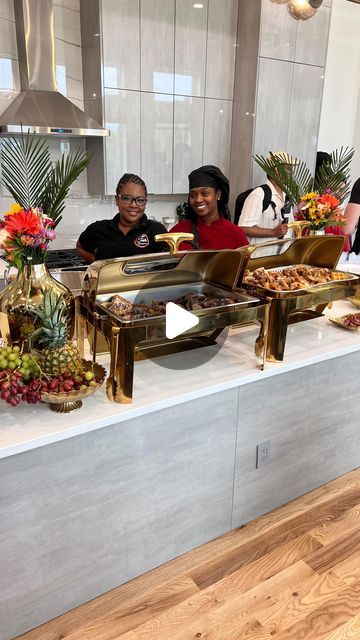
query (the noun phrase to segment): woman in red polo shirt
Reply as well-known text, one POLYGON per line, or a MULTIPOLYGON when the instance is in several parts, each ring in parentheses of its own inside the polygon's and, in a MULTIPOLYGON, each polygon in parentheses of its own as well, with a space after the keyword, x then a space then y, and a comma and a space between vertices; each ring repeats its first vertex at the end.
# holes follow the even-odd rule
POLYGON ((229 198, 229 181, 217 166, 207 165, 192 171, 189 175, 189 192, 187 218, 174 226, 170 232, 187 232, 195 234, 193 243, 185 242, 180 245, 180 250, 189 250, 234 249, 248 244, 246 236, 242 229, 229 220, 228 202, 229 198))

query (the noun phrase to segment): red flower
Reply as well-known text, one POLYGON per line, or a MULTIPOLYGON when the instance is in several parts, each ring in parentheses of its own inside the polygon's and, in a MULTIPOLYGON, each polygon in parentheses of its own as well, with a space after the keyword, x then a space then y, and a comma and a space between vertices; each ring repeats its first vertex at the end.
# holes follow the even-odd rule
POLYGON ((13 235, 17 233, 22 234, 30 235, 31 234, 35 235, 39 232, 42 227, 41 221, 37 214, 30 210, 27 211, 23 210, 6 217, 5 224, 5 228, 9 233, 13 235))

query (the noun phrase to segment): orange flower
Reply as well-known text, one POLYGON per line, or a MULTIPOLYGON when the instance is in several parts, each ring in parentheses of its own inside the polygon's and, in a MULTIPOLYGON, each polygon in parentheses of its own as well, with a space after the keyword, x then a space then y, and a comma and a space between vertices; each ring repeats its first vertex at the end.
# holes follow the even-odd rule
POLYGON ((27 211, 22 210, 11 215, 6 217, 4 226, 7 231, 11 234, 16 234, 16 233, 29 235, 30 234, 36 235, 42 227, 41 222, 38 216, 31 210, 27 211))
POLYGON ((25 246, 31 246, 34 244, 35 240, 32 236, 24 235, 22 235, 20 239, 22 244, 25 246))
POLYGON ((328 205, 331 209, 335 209, 340 203, 340 201, 335 197, 331 194, 324 194, 319 198, 319 202, 323 204, 328 205))

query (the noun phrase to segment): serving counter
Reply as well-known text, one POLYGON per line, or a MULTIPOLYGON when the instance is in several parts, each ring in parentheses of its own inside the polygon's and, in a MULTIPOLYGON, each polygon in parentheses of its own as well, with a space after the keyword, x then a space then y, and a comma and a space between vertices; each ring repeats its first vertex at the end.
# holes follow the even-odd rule
MULTIPOLYGON (((196 368, 197 350, 161 357, 161 364, 151 360, 135 362, 133 405, 108 402, 104 388, 83 403, 82 410, 64 415, 53 414, 45 404, 12 409, 1 404, 0 449, 0 561, 1 565, 0 638, 7 640, 233 528, 360 465, 358 418, 360 333, 342 330, 322 317, 289 326, 285 360, 259 370, 253 348, 258 329, 255 325, 231 330, 223 347, 215 353, 215 347, 203 347, 214 352, 214 358, 196 368), (270 464, 256 469, 256 445, 270 440, 270 464), (176 370, 176 362, 186 355, 188 369, 176 370)), ((348 302, 336 302, 327 315, 338 316, 356 309, 348 302)), ((107 365, 105 355, 99 361, 107 365)))

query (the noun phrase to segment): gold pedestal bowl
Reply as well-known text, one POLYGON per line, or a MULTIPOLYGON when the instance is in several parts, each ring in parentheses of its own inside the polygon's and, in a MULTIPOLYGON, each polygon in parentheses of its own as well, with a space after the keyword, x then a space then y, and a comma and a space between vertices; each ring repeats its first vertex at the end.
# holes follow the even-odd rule
POLYGON ((83 389, 60 393, 41 392, 41 398, 42 402, 49 403, 51 410, 60 413, 67 413, 81 408, 83 399, 95 393, 100 387, 104 381, 106 376, 106 370, 100 365, 91 361, 83 360, 84 370, 94 372, 95 376, 99 381, 96 385, 90 386, 83 389))

